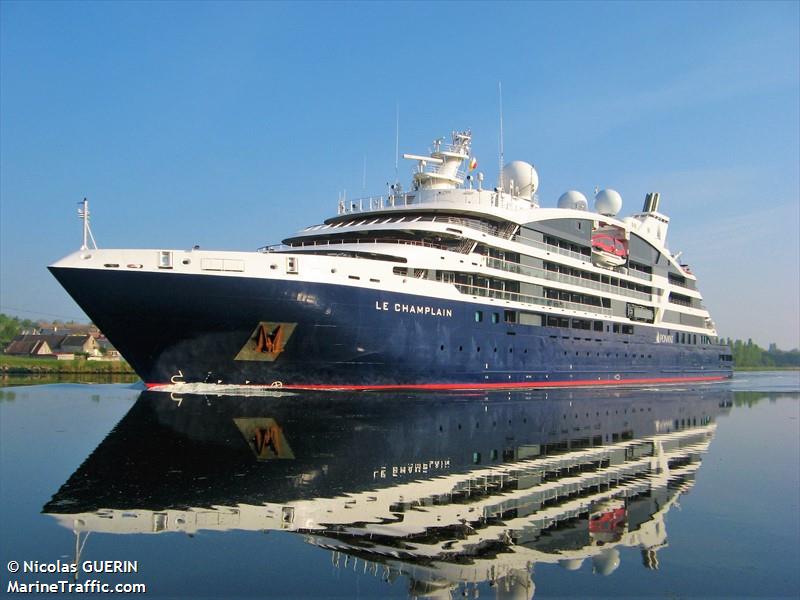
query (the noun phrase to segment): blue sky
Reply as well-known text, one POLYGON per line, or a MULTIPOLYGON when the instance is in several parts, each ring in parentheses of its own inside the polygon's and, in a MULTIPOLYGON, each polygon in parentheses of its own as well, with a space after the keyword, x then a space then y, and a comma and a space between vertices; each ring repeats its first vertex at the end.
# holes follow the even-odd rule
MULTIPOLYGON (((506 160, 525 159, 538 167, 542 206, 553 206, 562 191, 575 188, 589 195, 595 186, 617 188, 625 201, 623 214, 639 210, 646 191, 662 192, 661 209, 672 218, 668 245, 692 265, 720 334, 788 348, 799 346, 800 283, 800 3, 518 3, 369 3, 1 2, 0 11, 0 311, 25 317, 85 318, 44 267, 81 244, 75 204, 86 195, 91 201, 94 234, 100 247, 255 249, 333 214, 341 191, 350 197, 382 193, 394 175, 395 111, 399 104, 401 152, 425 152, 433 139, 458 128, 471 128, 480 168, 492 182, 498 175, 498 80, 503 84, 506 160)), ((412 164, 400 162, 400 178, 408 184, 412 164)))

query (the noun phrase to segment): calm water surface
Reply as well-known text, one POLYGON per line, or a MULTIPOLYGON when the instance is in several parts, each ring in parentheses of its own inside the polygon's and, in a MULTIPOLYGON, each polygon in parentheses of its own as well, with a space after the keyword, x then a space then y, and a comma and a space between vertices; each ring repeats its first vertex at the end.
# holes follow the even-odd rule
POLYGON ((270 396, 198 395, 144 392, 128 384, 53 384, 0 388, 0 567, 3 592, 51 583, 146 584, 145 597, 344 597, 529 598, 566 597, 796 597, 800 594, 800 373, 742 373, 724 385, 665 389, 454 394, 289 394, 270 396), (133 561, 135 573, 92 572, 113 561, 133 561), (28 569, 77 568, 77 573, 24 572, 28 569))

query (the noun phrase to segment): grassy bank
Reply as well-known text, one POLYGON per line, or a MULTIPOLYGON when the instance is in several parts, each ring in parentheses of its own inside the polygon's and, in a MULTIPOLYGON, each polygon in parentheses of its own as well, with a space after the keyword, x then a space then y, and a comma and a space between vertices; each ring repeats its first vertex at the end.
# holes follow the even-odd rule
POLYGON ((35 358, 0 355, 0 372, 10 374, 41 374, 45 373, 64 374, 135 374, 126 361, 89 361, 82 357, 69 361, 65 361, 49 358, 35 358))
POLYGON ((796 371, 800 370, 800 366, 734 366, 734 371, 764 371, 768 372, 777 371, 796 371))

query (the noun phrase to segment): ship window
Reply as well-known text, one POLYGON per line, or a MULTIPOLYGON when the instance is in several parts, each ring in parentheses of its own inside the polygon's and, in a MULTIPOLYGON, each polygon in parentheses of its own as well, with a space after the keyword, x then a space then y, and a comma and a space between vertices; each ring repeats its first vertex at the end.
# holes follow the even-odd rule
POLYGON ((481 453, 479 452, 473 452, 473 464, 480 464, 481 462, 481 453))
POLYGON ((517 321, 517 315, 516 311, 513 311, 507 310, 505 311, 504 312, 504 322, 509 323, 516 323, 517 321))
POLYGON ((495 312, 493 312, 492 315, 492 323, 499 323, 499 313, 495 312))
POLYGON ((286 262, 286 272, 290 274, 298 274, 298 259, 295 257, 287 257, 286 262))
POLYGON ((613 333, 619 333, 620 331, 620 324, 616 323, 614 323, 613 326, 613 333))
POLYGON ((166 529, 168 524, 168 515, 165 513, 153 513, 153 531, 158 532, 162 531, 166 529))
POLYGON ((622 333, 625 334, 629 334, 627 335, 633 334, 634 330, 634 329, 632 325, 623 325, 622 328, 622 333))
POLYGON ((159 260, 158 267, 162 269, 172 269, 172 252, 168 251, 159 251, 159 260))
POLYGON ((483 315, 482 311, 475 311, 474 318, 475 322, 482 322, 483 320, 483 315))
POLYGON ((594 321, 593 326, 593 330, 595 331, 602 332, 603 330, 603 322, 601 321, 594 321))

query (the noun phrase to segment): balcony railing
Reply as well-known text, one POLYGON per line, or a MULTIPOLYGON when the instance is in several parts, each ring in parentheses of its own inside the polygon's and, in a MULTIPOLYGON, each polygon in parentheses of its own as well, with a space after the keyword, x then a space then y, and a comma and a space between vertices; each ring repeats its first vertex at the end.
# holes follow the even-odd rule
POLYGON ((487 258, 487 266, 519 274, 524 276, 535 277, 585 288, 589 288, 610 293, 621 295, 646 301, 652 301, 652 295, 643 292, 592 280, 533 267, 529 267, 493 258, 487 258))
POLYGON ((487 297, 534 305, 588 312, 604 315, 612 315, 611 309, 598 306, 527 295, 484 287, 473 286, 465 284, 454 284, 460 293, 480 297, 487 297))
POLYGON ((342 238, 333 240, 311 240, 303 242, 295 242, 291 244, 278 244, 262 247, 257 250, 260 252, 267 252, 290 251, 296 248, 319 247, 332 247, 344 245, 365 245, 388 244, 408 245, 415 246, 432 248, 442 250, 453 250, 449 246, 414 240, 391 238, 342 238))

